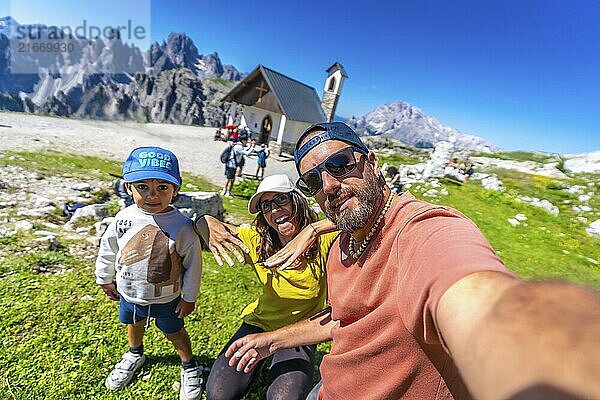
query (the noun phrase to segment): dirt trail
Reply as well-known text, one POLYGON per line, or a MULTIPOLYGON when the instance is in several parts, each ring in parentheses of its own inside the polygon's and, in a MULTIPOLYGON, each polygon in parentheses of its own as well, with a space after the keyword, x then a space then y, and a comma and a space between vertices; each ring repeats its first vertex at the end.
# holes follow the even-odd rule
MULTIPOLYGON (((216 128, 206 127, 199 127, 165 124, 84 120, 38 116, 20 113, 0 112, 0 150, 49 150, 98 156, 123 161, 132 148, 141 146, 154 145, 163 147, 172 151, 178 156, 182 170, 198 175, 204 176, 216 184, 222 185, 224 168, 218 157, 225 144, 212 140, 216 128)), ((266 174, 285 173, 295 180, 297 176, 293 162, 281 162, 271 157, 267 161, 266 174)), ((256 169, 256 159, 248 158, 246 162, 246 171, 254 173, 256 169)))

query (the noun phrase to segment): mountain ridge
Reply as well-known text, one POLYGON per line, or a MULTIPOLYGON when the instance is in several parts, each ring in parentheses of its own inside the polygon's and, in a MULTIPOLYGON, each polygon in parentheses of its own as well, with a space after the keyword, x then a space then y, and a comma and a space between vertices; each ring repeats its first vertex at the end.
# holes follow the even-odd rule
POLYGON ((359 118, 353 117, 348 120, 347 124, 354 129, 359 135, 380 135, 394 138, 416 147, 434 147, 438 143, 444 141, 452 143, 453 147, 459 150, 472 150, 490 152, 501 150, 495 145, 481 137, 464 134, 453 128, 442 125, 437 119, 424 113, 421 109, 403 101, 394 101, 394 102, 381 105, 359 118))
MULTIPOLYGON (((211 82, 212 78, 219 78, 228 81, 238 81, 245 75, 231 65, 224 65, 216 52, 204 55, 199 53, 192 39, 185 34, 172 32, 162 43, 155 42, 145 51, 122 41, 117 37, 107 40, 100 38, 90 40, 74 37, 68 39, 72 52, 44 56, 25 54, 15 60, 10 58, 10 50, 20 43, 30 47, 33 39, 28 37, 6 36, 7 32, 13 31, 20 24, 10 17, 0 18, 0 93, 0 109, 96 119, 132 119, 140 121, 191 124, 204 124, 221 125, 231 106, 227 104, 216 104, 215 99, 223 96, 228 88, 211 82), (36 72, 27 74, 12 74, 11 67, 15 69, 15 62, 19 71, 32 70, 36 72)), ((46 25, 35 24, 36 36, 48 37, 51 30, 46 25)))
MULTIPOLYGON (((193 40, 184 33, 171 32, 163 42, 153 42, 145 52, 116 38, 109 40, 97 39, 93 40, 73 39, 73 52, 67 57, 61 53, 54 58, 23 58, 23 66, 30 67, 37 62, 41 65, 35 74, 11 75, 8 53, 12 39, 3 34, 10 31, 10 26, 19 26, 17 22, 9 16, 0 19, 0 93, 0 108, 82 118, 121 119, 135 119, 140 121, 222 125, 231 106, 218 101, 229 88, 215 85, 212 78, 235 82, 246 76, 231 65, 223 65, 217 52, 201 55, 193 40), (176 104, 166 104, 158 94, 164 95, 168 93, 176 104), (165 72, 179 69, 189 70, 190 74, 165 72), (141 92, 138 84, 143 81, 148 93, 141 92), (187 110, 187 115, 180 110, 187 110)), ((486 151, 498 151, 498 147, 483 138, 464 134, 453 128, 442 125, 437 119, 426 114, 421 109, 402 101, 395 101, 378 107, 359 118, 346 119, 338 115, 335 120, 343 120, 362 134, 389 136, 416 147, 434 147, 439 141, 450 141, 456 149, 486 151)), ((46 25, 36 24, 36 29, 43 33, 49 29, 46 25)))

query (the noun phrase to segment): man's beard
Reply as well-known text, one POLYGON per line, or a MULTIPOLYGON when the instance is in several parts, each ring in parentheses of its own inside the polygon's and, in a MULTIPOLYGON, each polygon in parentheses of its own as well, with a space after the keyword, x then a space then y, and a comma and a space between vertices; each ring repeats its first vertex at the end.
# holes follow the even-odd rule
POLYGON ((327 203, 324 208, 324 212, 328 219, 334 223, 339 230, 346 232, 352 232, 357 230, 366 226, 376 207, 378 198, 382 195, 382 191, 379 180, 373 171, 365 171, 365 186, 361 188, 349 187, 340 189, 334 194, 328 196, 327 203), (357 198, 359 206, 340 212, 339 207, 334 208, 329 205, 338 198, 347 196, 349 194, 357 198))

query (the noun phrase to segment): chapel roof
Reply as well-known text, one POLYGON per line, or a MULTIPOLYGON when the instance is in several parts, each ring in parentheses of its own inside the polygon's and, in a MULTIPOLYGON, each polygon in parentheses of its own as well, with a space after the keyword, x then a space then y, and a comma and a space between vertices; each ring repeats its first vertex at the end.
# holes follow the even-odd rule
POLYGON ((262 65, 259 65, 256 69, 249 73, 247 77, 236 85, 221 101, 234 102, 241 104, 254 106, 283 114, 290 120, 313 123, 325 121, 326 118, 321 107, 321 102, 314 88, 262 65))

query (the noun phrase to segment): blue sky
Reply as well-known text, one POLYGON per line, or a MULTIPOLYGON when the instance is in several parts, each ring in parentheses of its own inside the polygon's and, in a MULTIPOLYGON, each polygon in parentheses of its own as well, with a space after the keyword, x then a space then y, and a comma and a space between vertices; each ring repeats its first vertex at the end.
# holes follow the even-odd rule
MULTIPOLYGON (((215 1, 148 0, 95 2, 58 0, 46 2, 38 1, 39 7, 31 8, 24 16, 12 15, 21 23, 64 21, 82 11, 97 16, 105 14, 108 19, 130 15, 141 18, 150 9, 152 40, 163 41, 171 31, 184 32, 192 38, 201 53, 217 52, 223 61, 247 73, 260 63, 313 86, 321 96, 326 75, 324 70, 337 60, 344 66, 348 74, 337 113, 346 117, 363 115, 379 105, 397 100, 407 101, 440 121, 465 133, 481 136, 508 150, 535 150, 565 153, 600 150, 600 10, 600 1, 514 0, 496 1, 474 0, 410 0, 358 2, 340 1, 215 1), (43 4, 52 4, 51 9, 44 10, 43 4)), ((20 5, 34 0, 13 0, 13 9, 20 5)))

